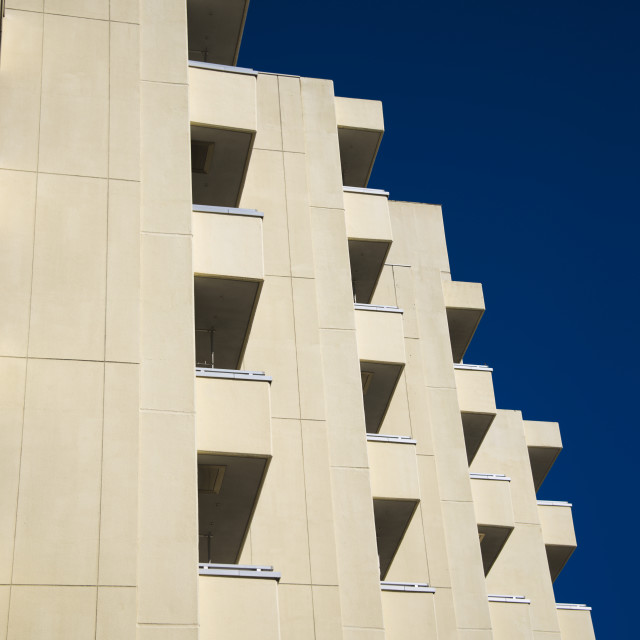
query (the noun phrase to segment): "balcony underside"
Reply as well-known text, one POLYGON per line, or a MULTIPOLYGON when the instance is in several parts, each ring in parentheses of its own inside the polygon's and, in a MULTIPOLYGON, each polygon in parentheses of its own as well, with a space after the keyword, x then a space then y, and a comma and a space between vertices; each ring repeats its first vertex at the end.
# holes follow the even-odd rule
POLYGON ((199 453, 198 458, 199 546, 199 563, 237 563, 241 553, 251 520, 269 464, 269 458, 207 453, 199 453))
POLYGON ((238 207, 250 157, 254 136, 253 132, 212 127, 191 124, 192 164, 192 200, 194 204, 229 207, 238 207))
POLYGON ((382 137, 383 131, 340 127, 339 125, 338 131, 343 183, 346 186, 359 187, 363 188, 367 186, 382 137))
POLYGON ((376 499, 373 501, 377 543, 380 565, 380 575, 382 581, 386 576, 397 552, 418 504, 418 501, 408 500, 376 499))
POLYGON ((363 394, 366 428, 367 433, 378 433, 380 429, 402 372, 404 365, 388 363, 361 361, 360 363, 363 388, 363 394))
POLYGON ((461 362, 483 314, 484 310, 478 309, 446 308, 451 344, 453 360, 456 363, 461 362))
POLYGON ((543 482, 558 456, 562 448, 540 447, 533 447, 529 446, 528 450, 534 484, 536 492, 539 490, 543 482))
POLYGON ((196 366, 235 369, 239 368, 249 334, 262 283, 257 281, 212 277, 196 276, 194 280, 196 347, 196 366))
POLYGON ((468 463, 471 464, 481 445, 495 417, 495 414, 474 413, 468 412, 462 412, 461 415, 468 463))
POLYGON ((513 530, 513 527, 507 527, 492 525, 480 525, 479 523, 478 528, 483 565, 485 576, 488 574, 513 530))
POLYGON ((232 65, 236 64, 249 1, 245 0, 187 0, 188 36, 189 59, 194 60, 226 65, 232 65))
POLYGON ((552 582, 554 582, 559 575, 574 551, 576 547, 574 546, 552 545, 546 544, 545 546, 552 582))
POLYGON ((391 246, 391 242, 381 241, 357 240, 352 239, 348 241, 351 272, 355 302, 369 304, 373 296, 377 284, 383 269, 385 261, 391 246))

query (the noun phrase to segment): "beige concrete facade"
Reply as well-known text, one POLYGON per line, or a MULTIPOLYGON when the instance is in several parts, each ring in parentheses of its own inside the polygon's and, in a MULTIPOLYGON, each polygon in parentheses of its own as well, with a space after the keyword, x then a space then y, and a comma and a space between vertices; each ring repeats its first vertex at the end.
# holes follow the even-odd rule
POLYGON ((387 192, 367 185, 385 127, 381 102, 335 97, 332 81, 263 73, 226 66, 235 63, 248 3, 243 0, 94 0, 6 0, 0 49, 0 640, 175 640, 264 638, 270 640, 582 640, 594 638, 589 607, 555 603, 552 583, 577 545, 569 503, 538 503, 535 494, 562 447, 557 424, 523 420, 521 412, 496 409, 491 368, 462 362, 485 308, 481 284, 452 281, 440 206, 393 201, 387 192))

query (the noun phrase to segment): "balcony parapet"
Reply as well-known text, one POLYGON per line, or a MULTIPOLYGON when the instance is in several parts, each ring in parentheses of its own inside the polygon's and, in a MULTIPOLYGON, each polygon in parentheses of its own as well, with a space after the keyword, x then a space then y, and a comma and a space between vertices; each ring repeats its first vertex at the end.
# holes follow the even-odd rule
POLYGON ((257 76, 258 72, 253 69, 221 64, 205 62, 193 60, 189 60, 188 63, 189 67, 219 71, 230 73, 235 73, 243 75, 248 75, 257 76))
POLYGON ((558 618, 562 640, 595 640, 595 635, 591 615, 592 608, 583 604, 556 603, 558 618))
POLYGON ((378 305, 359 303, 355 303, 354 306, 355 310, 362 311, 382 312, 387 313, 396 313, 403 314, 403 309, 394 306, 384 305, 378 305))
POLYGON ((255 565, 224 564, 220 563, 199 563, 198 568, 199 575, 220 576, 243 578, 281 580, 281 574, 273 569, 273 566, 255 565))
POLYGON ((481 284, 453 281, 443 281, 443 290, 450 336, 453 360, 457 363, 461 361, 470 343, 485 310, 484 298, 481 284))
POLYGON ((570 502, 559 501, 537 500, 538 511, 542 529, 542 533, 548 560, 552 581, 556 579, 577 546, 572 514, 572 506, 570 502))
POLYGON ((558 423, 524 420, 524 427, 525 435, 534 483, 535 490, 538 491, 562 449, 562 442, 558 423))
POLYGON ((454 364, 454 372, 463 428, 468 461, 471 463, 480 447, 497 413, 492 380, 492 368, 485 365, 461 364, 454 364))
POLYGON ((264 213, 257 210, 231 207, 226 207, 207 205, 193 204, 192 209, 194 212, 243 216, 264 218, 264 213))
POLYGON ((486 474, 470 473, 471 489, 480 540, 480 546, 485 576, 489 573, 512 532, 515 526, 510 487, 510 478, 500 474, 486 474))
POLYGON ((377 153, 384 131, 384 124, 382 112, 382 103, 378 101, 336 97, 335 101, 343 184, 352 187, 367 187, 377 153))
POLYGON ((268 376, 263 372, 253 371, 234 370, 196 367, 196 377, 216 378, 242 380, 260 381, 272 383, 272 377, 268 376))
POLYGON ((409 444, 416 445, 417 441, 407 436, 396 435, 392 435, 376 434, 366 433, 367 441, 374 442, 383 442, 401 444, 409 444))
POLYGON ((390 194, 389 192, 381 189, 360 187, 343 186, 343 191, 349 193, 355 193, 384 196, 388 197, 390 194))

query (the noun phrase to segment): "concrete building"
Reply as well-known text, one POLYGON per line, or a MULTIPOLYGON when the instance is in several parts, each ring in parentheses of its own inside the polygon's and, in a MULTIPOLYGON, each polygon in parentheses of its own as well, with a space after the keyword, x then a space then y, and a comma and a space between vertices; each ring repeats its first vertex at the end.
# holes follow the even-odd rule
POLYGON ((0 640, 221 640, 259 638, 263 640, 587 640, 594 637, 588 606, 556 604, 552 583, 577 545, 568 502, 536 502, 536 492, 562 447, 557 424, 524 420, 520 412, 496 409, 490 368, 462 362, 484 308, 482 285, 452 280, 440 206, 396 201, 367 184, 384 129, 381 103, 335 97, 332 82, 235 68, 248 1, 234 0, 6 0, 0 47, 0 640))

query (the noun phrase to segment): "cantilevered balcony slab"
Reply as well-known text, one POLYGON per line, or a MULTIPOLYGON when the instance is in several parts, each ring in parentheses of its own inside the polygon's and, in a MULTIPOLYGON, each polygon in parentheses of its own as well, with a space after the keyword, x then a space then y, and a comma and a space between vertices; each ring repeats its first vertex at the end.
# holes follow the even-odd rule
POLYGON ((591 615, 591 608, 583 604, 568 604, 558 603, 556 606, 561 635, 561 640, 595 640, 595 635, 591 615))
POLYGON ((381 576, 381 580, 385 577, 398 550, 419 501, 420 495, 416 456, 416 442, 407 438, 387 437, 378 435, 369 436, 367 443, 376 530, 381 576))
POLYGON ((263 640, 280 640, 278 609, 278 583, 270 567, 248 567, 238 566, 237 574, 244 573, 234 577, 232 568, 228 572, 212 570, 207 573, 200 572, 198 593, 200 626, 198 636, 199 640, 235 640, 247 638, 259 638, 263 640))
POLYGON ((256 88, 257 75, 254 71, 190 61, 189 76, 189 106, 191 126, 192 194, 194 204, 234 207, 239 203, 257 128, 256 88))
POLYGON ((402 311, 395 307, 384 307, 372 305, 355 304, 355 314, 357 343, 361 369, 366 427, 367 433, 375 433, 379 431, 406 361, 402 311))
POLYGON ((562 444, 558 422, 547 422, 531 421, 525 420, 524 425, 525 434, 535 488, 537 492, 554 463, 562 448, 562 444))
POLYGON ((464 433, 468 462, 471 463, 496 415, 496 407, 492 379, 492 369, 487 366, 454 364, 455 377, 464 433))
POLYGON ((392 242, 392 234, 388 203, 388 193, 380 190, 344 187, 345 212, 353 290, 356 302, 368 304, 371 300, 381 273, 392 242))
POLYGON ((378 101, 344 98, 337 97, 335 101, 343 181, 344 186, 359 187, 367 187, 377 153, 384 131, 384 124, 382 112, 382 103, 378 101))
POLYGON ((554 582, 577 546, 573 522, 571 504, 567 502, 546 501, 538 500, 538 509, 551 577, 554 582))
POLYGON ((484 312, 485 308, 482 287, 480 283, 472 283, 452 281, 443 281, 443 289, 450 336, 453 359, 456 363, 461 362, 484 312))
POLYGON ((198 488, 200 548, 199 561, 205 563, 236 563, 240 556, 272 455, 270 411, 270 378, 258 372, 209 370, 196 370, 196 425, 198 457, 198 488))
POLYGON ((478 527, 483 564, 485 575, 487 575, 507 541, 515 526, 510 489, 510 479, 503 475, 470 473, 472 494, 478 527))
POLYGON ((236 65, 249 2, 249 0, 187 0, 188 39, 189 59, 204 62, 216 63, 224 65, 236 65))

